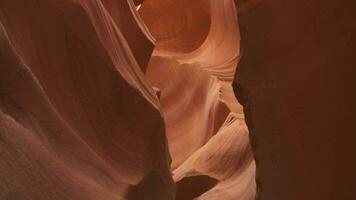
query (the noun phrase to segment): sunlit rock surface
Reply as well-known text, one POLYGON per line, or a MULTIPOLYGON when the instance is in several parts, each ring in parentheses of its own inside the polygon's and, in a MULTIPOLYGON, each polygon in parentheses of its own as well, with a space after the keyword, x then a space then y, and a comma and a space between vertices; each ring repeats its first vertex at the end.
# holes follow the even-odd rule
POLYGON ((342 2, 321 1, 243 0, 6 0, 0 0, 0 199, 33 200, 51 199, 66 200, 239 200, 322 200, 356 199, 356 158, 353 154, 354 133, 353 128, 354 66, 355 26, 356 4, 349 0, 342 2))
POLYGON ((236 7, 233 0, 214 1, 195 1, 184 0, 180 1, 145 1, 139 11, 143 20, 152 34, 157 40, 153 55, 147 69, 147 77, 151 83, 161 89, 161 99, 162 109, 166 123, 166 133, 172 160, 173 177, 177 184, 177 199, 218 199, 235 200, 233 199, 249 200, 254 199, 255 191, 255 167, 241 105, 237 102, 231 86, 240 53, 239 49, 240 39, 236 7), (197 194, 191 196, 188 194, 200 189, 209 182, 209 178, 215 179, 216 183, 197 194), (182 190, 189 183, 193 191, 182 190), (193 180, 194 184, 190 183, 187 179, 193 180), (199 179, 193 177, 209 177, 199 179), (176 21, 180 23, 172 23, 176 21))

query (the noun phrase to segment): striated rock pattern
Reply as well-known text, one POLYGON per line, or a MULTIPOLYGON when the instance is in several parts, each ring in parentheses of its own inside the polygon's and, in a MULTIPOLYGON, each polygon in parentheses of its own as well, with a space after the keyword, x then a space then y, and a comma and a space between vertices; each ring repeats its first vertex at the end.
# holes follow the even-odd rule
POLYGON ((241 105, 237 102, 231 85, 239 57, 239 45, 240 37, 234 0, 214 1, 192 1, 188 0, 174 1, 165 1, 145 1, 139 11, 143 20, 152 34, 157 40, 153 55, 147 69, 147 76, 151 83, 161 89, 161 99, 162 109, 166 124, 166 133, 172 160, 173 177, 177 184, 177 199, 204 199, 208 200, 221 199, 232 200, 236 199, 247 200, 254 199, 255 191, 255 166, 249 142, 247 129, 244 119, 241 105), (182 188, 187 188, 192 187, 191 191, 182 188))
POLYGON ((159 101, 153 89, 146 80, 140 67, 149 59, 153 46, 138 21, 134 20, 131 10, 126 10, 127 24, 121 24, 115 21, 115 9, 107 10, 106 6, 112 7, 111 2, 77 0, 17 0, 13 1, 0 1, 1 40, 0 69, 0 108, 1 112, 0 129, 1 142, 0 161, 0 199, 94 199, 138 199, 134 196, 129 195, 129 191, 135 190, 135 194, 148 199, 174 199, 174 187, 169 167, 169 159, 164 127, 164 121, 161 114, 159 101), (131 24, 134 31, 125 34, 120 31, 131 24), (139 51, 133 47, 141 43, 145 48, 139 51), (130 37, 142 40, 129 40, 130 37))
POLYGON ((354 60, 356 5, 352 0, 336 2, 316 0, 312 1, 265 0, 0 0, 0 199, 29 200, 210 200, 356 200, 356 158, 353 154, 354 128, 355 77, 354 60))

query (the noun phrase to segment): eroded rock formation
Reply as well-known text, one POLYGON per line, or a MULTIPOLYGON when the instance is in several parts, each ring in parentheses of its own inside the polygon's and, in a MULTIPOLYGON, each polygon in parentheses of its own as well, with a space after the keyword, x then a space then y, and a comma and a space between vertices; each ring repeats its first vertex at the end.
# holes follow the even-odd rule
MULTIPOLYGON (((120 24, 114 21, 115 9, 107 10, 103 1, 53 1, 17 0, 15 1, 0 1, 1 23, 1 97, 1 158, 0 199, 128 199, 127 194, 130 188, 139 184, 144 185, 135 192, 148 199, 174 199, 173 184, 169 167, 169 156, 167 148, 163 119, 160 113, 160 103, 152 88, 147 82, 139 65, 141 59, 146 60, 152 48, 145 48, 139 51, 130 50, 131 45, 126 38, 144 35, 140 28, 126 36, 120 31, 130 24, 120 24)), ((136 41, 152 47, 148 38, 136 41)), ((126 18, 132 17, 131 11, 127 10, 126 18)))
POLYGON ((283 200, 356 199, 354 179, 356 162, 352 149, 353 145, 352 118, 354 66, 353 52, 355 28, 355 4, 350 0, 342 2, 320 1, 242 0, 14 0, 0 0, 0 199, 117 200, 254 200, 283 200))
MULTIPOLYGON (((239 56, 239 44, 240 38, 235 5, 233 0, 214 1, 183 1, 148 1, 143 3, 140 9, 140 13, 149 30, 157 40, 153 56, 147 70, 147 76, 151 83, 161 88, 161 98, 162 108, 166 124, 166 133, 170 150, 173 160, 172 167, 175 180, 180 187, 184 187, 184 180, 188 177, 206 176, 217 180, 216 185, 201 194, 197 199, 253 199, 255 192, 254 172, 255 168, 252 154, 249 143, 247 128, 245 124, 241 106, 236 100, 231 86, 239 56), (161 20, 160 16, 167 16, 161 20), (173 14, 171 10, 177 11, 173 14), (171 23, 177 21, 182 23, 171 23), (166 24, 170 25, 168 30, 166 24)), ((197 190, 201 185, 205 185, 204 179, 195 182, 197 190)), ((184 192, 178 189, 177 197, 184 196, 178 192, 184 192)))

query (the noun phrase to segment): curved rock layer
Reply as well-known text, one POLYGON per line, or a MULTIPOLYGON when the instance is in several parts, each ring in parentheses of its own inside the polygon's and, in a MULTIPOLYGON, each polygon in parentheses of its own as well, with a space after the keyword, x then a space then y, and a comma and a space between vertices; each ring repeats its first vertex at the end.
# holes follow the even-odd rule
POLYGON ((0 132, 1 150, 0 199, 126 199, 130 200, 209 199, 235 199, 248 200, 253 199, 255 191, 254 176, 255 167, 241 106, 236 100, 231 86, 239 56, 239 33, 235 3, 231 0, 202 0, 196 1, 180 0, 124 1, 104 0, 15 0, 11 1, 0 1, 0 23, 1 27, 0 54, 0 132))
POLYGON ((356 200, 355 175, 356 158, 353 154, 354 131, 354 65, 356 4, 351 0, 339 1, 241 0, 7 0, 0 0, 0 199, 43 200, 47 199, 70 200, 193 200, 250 200, 254 199, 273 200, 356 200))
POLYGON ((235 5, 233 0, 187 1, 189 0, 165 1, 156 0, 154 1, 144 1, 139 11, 148 28, 156 39, 156 46, 147 69, 147 76, 151 83, 160 89, 160 98, 162 105, 162 109, 166 123, 166 133, 171 154, 174 179, 177 183, 177 199, 204 199, 249 200, 254 199, 255 191, 255 165, 249 141, 247 128, 245 124, 241 105, 236 100, 232 87, 232 83, 239 57, 239 44, 240 38, 235 5))
POLYGON ((13 1, 0 1, 1 38, 0 43, 0 155, 0 199, 120 199, 138 199, 132 192, 146 199, 174 199, 173 183, 169 167, 169 157, 164 129, 164 122, 160 112, 160 103, 154 91, 145 79, 139 64, 143 65, 148 59, 153 46, 152 41, 147 37, 140 21, 136 20, 132 12, 132 3, 121 1, 128 8, 119 13, 127 19, 127 24, 122 24, 115 20, 117 10, 111 8, 113 2, 77 0, 15 0, 13 1), (121 32, 127 27, 132 27, 129 33, 121 32), (138 51, 136 46, 146 47, 138 51))

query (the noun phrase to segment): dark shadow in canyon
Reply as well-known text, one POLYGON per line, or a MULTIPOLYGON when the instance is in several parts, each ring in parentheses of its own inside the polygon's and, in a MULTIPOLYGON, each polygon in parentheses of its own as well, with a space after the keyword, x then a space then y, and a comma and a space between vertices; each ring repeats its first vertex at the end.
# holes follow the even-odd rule
POLYGON ((218 182, 218 180, 208 176, 204 175, 200 175, 198 176, 186 177, 179 181, 176 185, 177 189, 176 194, 176 200, 191 200, 203 194, 215 186, 218 182))

